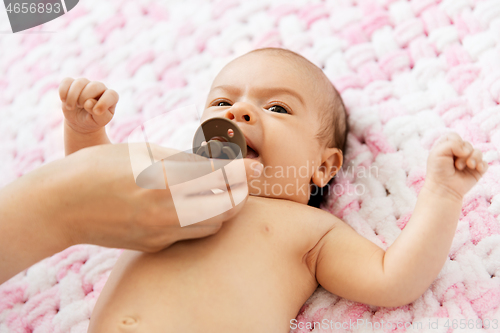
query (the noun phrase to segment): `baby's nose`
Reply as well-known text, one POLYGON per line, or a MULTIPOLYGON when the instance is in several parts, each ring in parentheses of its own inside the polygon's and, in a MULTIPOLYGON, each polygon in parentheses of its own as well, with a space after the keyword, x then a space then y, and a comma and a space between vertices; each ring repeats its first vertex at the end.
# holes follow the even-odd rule
POLYGON ((248 124, 253 124, 256 118, 256 114, 254 110, 252 110, 253 106, 247 103, 237 102, 227 111, 225 117, 231 120, 238 122, 244 122, 248 124))

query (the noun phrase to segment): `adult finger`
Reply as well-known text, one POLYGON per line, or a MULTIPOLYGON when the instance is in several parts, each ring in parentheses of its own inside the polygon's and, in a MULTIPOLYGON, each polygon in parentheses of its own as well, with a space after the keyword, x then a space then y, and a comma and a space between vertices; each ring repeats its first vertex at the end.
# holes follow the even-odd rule
POLYGON ((245 167, 242 159, 233 160, 231 161, 227 160, 207 159, 203 161, 186 162, 182 161, 173 161, 166 159, 163 163, 168 185, 171 189, 175 186, 177 192, 189 195, 197 195, 213 189, 225 189, 227 185, 234 186, 240 183, 246 184, 246 176, 245 167))
POLYGON ((196 226, 202 228, 210 225, 213 229, 213 233, 217 232, 219 226, 224 222, 234 217, 240 212, 248 197, 248 191, 245 186, 247 195, 239 203, 235 204, 231 201, 227 193, 212 194, 212 195, 199 200, 201 198, 186 198, 178 203, 174 195, 173 197, 176 211, 181 229, 193 226, 194 228, 196 226))
POLYGON ((198 196, 178 196, 172 190, 172 200, 174 201, 176 213, 179 219, 180 226, 184 226, 202 222, 209 224, 213 222, 211 218, 225 213, 226 219, 228 215, 232 216, 232 213, 227 213, 232 210, 239 204, 245 200, 248 194, 247 186, 241 185, 239 186, 244 188, 246 195, 236 203, 234 199, 234 193, 227 191, 223 191, 216 193, 207 194, 198 196))
POLYGON ((189 154, 181 152, 164 159, 164 167, 169 186, 185 183, 185 192, 201 192, 226 185, 233 186, 246 183, 259 177, 262 172, 263 166, 260 162, 249 159, 236 159, 232 160, 220 159, 210 159, 194 154, 189 154), (187 182, 198 178, 199 183, 187 182))

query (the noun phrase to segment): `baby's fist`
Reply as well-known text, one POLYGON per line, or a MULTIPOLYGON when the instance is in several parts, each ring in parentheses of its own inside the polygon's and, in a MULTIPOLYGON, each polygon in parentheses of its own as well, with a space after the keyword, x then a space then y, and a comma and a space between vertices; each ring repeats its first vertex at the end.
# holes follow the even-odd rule
POLYGON ((447 134, 436 143, 430 152, 427 164, 427 175, 426 184, 434 189, 438 189, 441 193, 447 193, 461 200, 466 193, 473 187, 486 171, 488 167, 488 163, 482 160, 482 152, 475 148, 468 142, 463 140, 458 134, 453 132, 447 134))
POLYGON ((59 93, 62 104, 62 109, 68 125, 74 130, 83 134, 92 133, 104 127, 113 117, 116 105, 119 99, 118 95, 114 90, 108 89, 103 83, 94 81, 91 82, 84 78, 77 79, 65 78, 61 83, 59 87, 59 93))

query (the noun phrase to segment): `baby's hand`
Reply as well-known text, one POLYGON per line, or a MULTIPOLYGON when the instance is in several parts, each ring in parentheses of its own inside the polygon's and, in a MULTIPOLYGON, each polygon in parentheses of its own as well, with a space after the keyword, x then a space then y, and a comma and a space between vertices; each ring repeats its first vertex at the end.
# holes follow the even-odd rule
POLYGON ((94 81, 92 82, 84 78, 75 80, 71 78, 65 78, 59 86, 59 92, 62 103, 62 109, 68 125, 74 130, 83 134, 93 133, 102 128, 113 118, 115 108, 119 98, 117 93, 113 90, 107 88, 103 83, 94 81))
POLYGON ((466 193, 473 187, 486 171, 488 167, 488 163, 482 160, 482 152, 475 148, 468 142, 463 140, 457 133, 448 133, 444 138, 437 143, 430 152, 427 164, 427 177, 425 182, 427 186, 442 193, 447 193, 461 200, 466 193))

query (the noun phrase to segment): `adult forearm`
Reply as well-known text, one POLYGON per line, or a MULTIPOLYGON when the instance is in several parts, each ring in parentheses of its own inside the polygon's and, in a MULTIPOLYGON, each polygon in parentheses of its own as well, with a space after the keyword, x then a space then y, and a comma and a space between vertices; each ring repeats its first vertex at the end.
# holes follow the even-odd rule
POLYGON ((65 121, 64 128, 64 134, 65 152, 66 156, 71 154, 81 149, 93 146, 111 143, 107 135, 104 127, 93 133, 82 134, 74 130, 65 121))
POLYGON ((441 270, 449 253, 462 207, 462 199, 436 188, 426 183, 420 193, 412 216, 400 235, 387 250, 384 257, 384 270, 387 280, 391 282, 391 289, 404 304, 410 303, 423 294, 435 279, 441 270))
POLYGON ((33 172, 25 175, 0 190, 0 284, 4 282, 23 270, 43 259, 63 250, 72 245, 62 230, 55 227, 54 210, 48 202, 49 198, 53 194, 51 188, 47 185, 52 183, 53 177, 45 172, 45 168, 43 167, 33 172))

